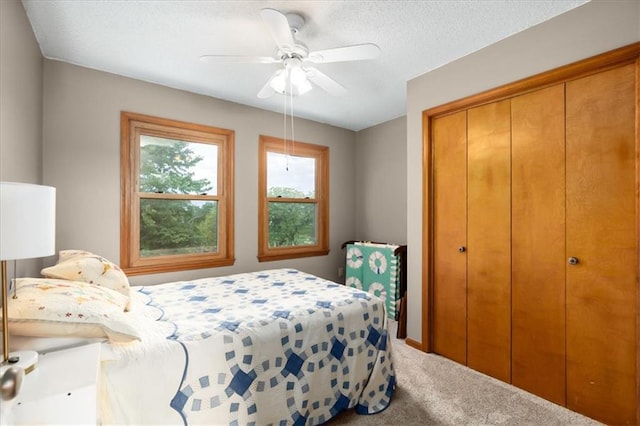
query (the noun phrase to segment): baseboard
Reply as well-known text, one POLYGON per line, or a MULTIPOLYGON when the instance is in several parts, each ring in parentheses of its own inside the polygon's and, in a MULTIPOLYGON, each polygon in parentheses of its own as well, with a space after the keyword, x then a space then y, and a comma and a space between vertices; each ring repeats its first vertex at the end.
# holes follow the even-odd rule
POLYGON ((422 343, 412 339, 409 337, 408 336, 405 340, 405 342, 408 346, 412 347, 421 351, 423 351, 422 344, 422 343))

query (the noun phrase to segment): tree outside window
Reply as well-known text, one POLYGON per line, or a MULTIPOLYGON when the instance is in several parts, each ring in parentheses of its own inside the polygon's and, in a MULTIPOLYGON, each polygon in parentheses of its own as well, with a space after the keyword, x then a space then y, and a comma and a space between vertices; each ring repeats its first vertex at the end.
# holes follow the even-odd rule
POLYGON ((233 264, 233 200, 232 185, 233 131, 129 113, 122 113, 123 199, 121 239, 121 264, 128 274, 160 272, 228 265, 233 264))
POLYGON ((259 213, 259 261, 265 261, 301 257, 323 255, 328 253, 328 147, 298 142, 285 142, 281 139, 260 136, 259 191, 260 204, 259 213))

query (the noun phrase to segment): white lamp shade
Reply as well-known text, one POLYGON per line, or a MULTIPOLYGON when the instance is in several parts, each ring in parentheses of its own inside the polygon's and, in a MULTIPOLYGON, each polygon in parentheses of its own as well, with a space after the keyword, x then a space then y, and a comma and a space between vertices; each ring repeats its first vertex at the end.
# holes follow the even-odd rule
POLYGON ((55 205, 56 191, 55 187, 11 182, 0 182, 0 260, 11 260, 33 258, 48 256, 55 254, 55 205))

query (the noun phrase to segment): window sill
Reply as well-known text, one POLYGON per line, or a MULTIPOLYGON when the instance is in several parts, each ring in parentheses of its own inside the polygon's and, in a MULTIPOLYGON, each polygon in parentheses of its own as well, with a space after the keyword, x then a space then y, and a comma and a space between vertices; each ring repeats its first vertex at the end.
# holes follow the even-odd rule
POLYGON ((235 262, 235 258, 231 258, 229 259, 224 259, 204 261, 184 262, 176 262, 164 264, 149 265, 122 267, 122 269, 126 275, 142 275, 169 272, 173 272, 197 269, 211 268, 227 266, 232 266, 235 262))
POLYGON ((291 251, 276 253, 261 254, 257 256, 259 262, 264 262, 291 259, 309 257, 328 255, 329 251, 328 249, 322 249, 320 250, 308 250, 296 252, 295 251, 291 251))

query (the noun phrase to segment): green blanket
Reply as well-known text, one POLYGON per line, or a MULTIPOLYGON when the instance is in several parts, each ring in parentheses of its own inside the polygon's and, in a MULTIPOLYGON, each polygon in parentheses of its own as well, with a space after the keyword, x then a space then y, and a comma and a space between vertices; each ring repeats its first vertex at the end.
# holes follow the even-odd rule
POLYGON ((384 300, 388 318, 396 319, 396 306, 399 296, 399 261, 393 250, 398 246, 367 243, 356 243, 346 245, 346 285, 364 290, 384 300))

